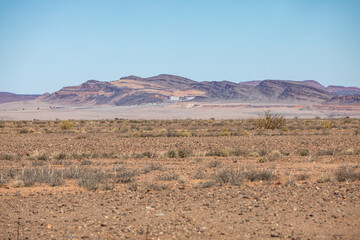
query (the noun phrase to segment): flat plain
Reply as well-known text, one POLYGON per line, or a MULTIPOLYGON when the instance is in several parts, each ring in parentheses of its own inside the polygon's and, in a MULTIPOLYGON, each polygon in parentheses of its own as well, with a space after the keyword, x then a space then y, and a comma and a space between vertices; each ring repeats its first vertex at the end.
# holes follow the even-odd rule
POLYGON ((129 120, 125 119, 66 121, 0 121, 0 239, 360 239, 360 119, 354 118, 324 119, 287 119, 275 129, 264 129, 257 119, 237 120, 217 120, 212 118, 204 120, 129 120))
POLYGON ((317 116, 323 118, 342 118, 347 117, 356 118, 360 118, 360 104, 346 105, 314 104, 289 104, 279 103, 275 104, 267 103, 243 103, 231 102, 227 103, 221 102, 216 103, 196 102, 185 102, 166 104, 150 104, 126 106, 102 105, 74 105, 53 104, 37 100, 30 100, 28 101, 13 102, 0 104, 0 120, 31 120, 35 119, 42 120, 53 120, 57 119, 64 120, 70 119, 79 120, 85 120, 89 119, 96 120, 121 118, 130 119, 145 119, 149 120, 156 119, 160 120, 173 119, 185 119, 189 118, 196 119, 208 119, 212 118, 231 119, 249 119, 258 117, 266 111, 270 110, 287 118, 313 118, 317 116))

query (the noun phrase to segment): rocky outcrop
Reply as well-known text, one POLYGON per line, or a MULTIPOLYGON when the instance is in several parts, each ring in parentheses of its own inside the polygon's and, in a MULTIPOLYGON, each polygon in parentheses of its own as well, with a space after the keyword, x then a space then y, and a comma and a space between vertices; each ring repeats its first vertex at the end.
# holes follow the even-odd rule
POLYGON ((360 95, 345 95, 341 96, 336 96, 330 99, 327 103, 331 104, 335 104, 352 105, 356 105, 360 104, 360 95))

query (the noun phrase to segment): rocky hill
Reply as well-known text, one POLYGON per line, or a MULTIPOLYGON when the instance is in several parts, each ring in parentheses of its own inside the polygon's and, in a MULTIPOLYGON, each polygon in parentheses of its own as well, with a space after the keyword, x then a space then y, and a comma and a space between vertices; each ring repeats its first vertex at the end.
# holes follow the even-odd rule
MULTIPOLYGON (((356 87, 352 87, 336 86, 331 85, 326 87, 314 80, 306 80, 302 81, 297 81, 298 83, 302 83, 311 87, 314 87, 332 93, 336 95, 360 95, 360 88, 356 87)), ((253 81, 248 81, 239 83, 245 85, 255 86, 259 85, 259 84, 264 81, 255 80, 253 81)), ((281 81, 283 80, 278 80, 281 81)))
POLYGON ((334 94, 308 83, 291 81, 273 80, 265 80, 255 84, 234 83, 228 81, 198 82, 182 77, 171 75, 162 74, 157 76, 146 78, 135 76, 124 77, 116 81, 102 82, 94 80, 90 80, 78 86, 65 87, 58 91, 51 94, 44 95, 40 98, 44 101, 58 103, 96 105, 103 104, 118 105, 134 105, 154 103, 161 103, 185 101, 193 101, 212 102, 216 101, 227 102, 251 102, 276 103, 321 102, 328 101, 334 97, 334 94))
POLYGON ((41 95, 35 95, 37 94, 31 95, 21 94, 17 94, 6 92, 0 92, 0 105, 1 103, 14 102, 21 101, 30 100, 34 99, 40 96, 41 95))

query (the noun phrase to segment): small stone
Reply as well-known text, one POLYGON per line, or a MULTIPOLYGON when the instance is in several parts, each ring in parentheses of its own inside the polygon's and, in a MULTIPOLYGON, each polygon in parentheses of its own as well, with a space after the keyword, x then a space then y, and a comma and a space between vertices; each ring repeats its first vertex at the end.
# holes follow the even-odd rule
POLYGON ((281 234, 277 232, 275 233, 271 233, 271 237, 280 237, 281 234))

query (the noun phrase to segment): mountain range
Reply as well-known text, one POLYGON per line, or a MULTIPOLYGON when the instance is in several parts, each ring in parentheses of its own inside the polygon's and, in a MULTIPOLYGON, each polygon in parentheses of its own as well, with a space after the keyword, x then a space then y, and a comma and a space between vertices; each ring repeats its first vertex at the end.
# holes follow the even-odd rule
POLYGON ((71 104, 94 105, 108 104, 119 106, 149 104, 184 102, 216 102, 259 103, 320 103, 343 104, 360 104, 360 88, 354 87, 332 86, 326 87, 313 80, 298 81, 282 80, 273 80, 251 81, 236 83, 228 81, 211 81, 198 82, 183 77, 165 74, 161 74, 153 77, 145 78, 134 76, 123 77, 115 81, 105 81, 89 80, 77 86, 73 86, 65 87, 51 94, 47 93, 37 98, 38 100, 52 103, 71 104))
POLYGON ((0 105, 1 103, 14 102, 21 101, 32 100, 37 98, 42 95, 32 94, 17 94, 6 92, 0 92, 0 105))

